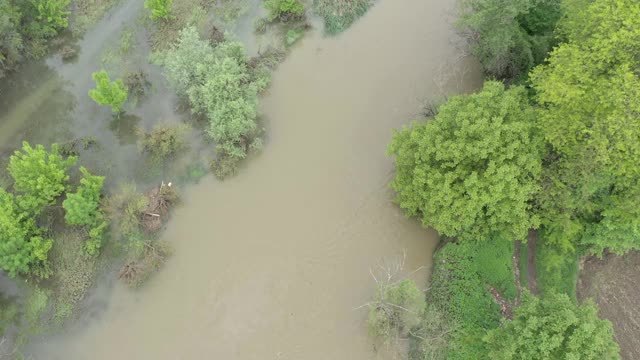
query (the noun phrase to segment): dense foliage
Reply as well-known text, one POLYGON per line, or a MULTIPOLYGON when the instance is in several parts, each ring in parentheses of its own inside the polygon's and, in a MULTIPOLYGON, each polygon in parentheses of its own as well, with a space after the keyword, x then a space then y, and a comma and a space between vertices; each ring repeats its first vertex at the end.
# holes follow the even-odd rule
POLYGON ((14 198, 11 194, 7 193, 4 189, 0 188, 0 266, 3 270, 8 272, 10 276, 14 276, 18 273, 27 273, 32 259, 28 236, 28 230, 23 222, 25 217, 20 211, 15 203, 14 198))
POLYGON ((618 346, 613 339, 613 331, 610 321, 598 319, 596 306, 588 302, 579 306, 574 303, 565 295, 552 294, 542 299, 531 296, 525 296, 522 305, 515 310, 515 318, 511 321, 506 321, 503 326, 491 330, 485 338, 490 350, 489 358, 499 360, 532 359, 582 359, 586 360, 619 359, 618 346))
POLYGON ((99 203, 104 180, 104 177, 92 175, 82 166, 80 170, 84 177, 80 181, 80 185, 75 193, 68 193, 65 201, 63 201, 63 207, 65 210, 65 219, 68 224, 73 225, 88 225, 94 223, 96 217, 99 209, 99 203))
POLYGON ((50 153, 46 151, 42 145, 37 145, 34 149, 27 142, 23 142, 23 151, 17 151, 10 158, 8 170, 14 180, 14 188, 18 193, 17 202, 21 209, 31 215, 38 215, 43 208, 54 203, 55 199, 65 191, 69 177, 67 173, 68 168, 75 164, 77 157, 64 158, 60 155, 57 144, 52 144, 50 153))
POLYGON ((140 131, 140 137, 139 148, 144 152, 150 155, 153 160, 162 161, 167 159, 175 155, 187 146, 186 134, 191 128, 186 124, 157 123, 150 132, 140 131))
POLYGON ((167 78, 178 94, 188 98, 194 112, 205 115, 209 120, 208 134, 215 141, 218 158, 217 174, 222 177, 234 171, 234 164, 246 157, 248 150, 259 146, 260 142, 258 136, 259 130, 256 123, 258 114, 258 92, 267 86, 269 80, 263 72, 255 73, 250 68, 242 45, 237 42, 224 41, 213 47, 207 42, 202 40, 194 26, 182 30, 178 43, 162 57, 161 62, 165 67, 167 78))
POLYGON ((92 74, 92 77, 96 83, 96 88, 89 91, 89 95, 94 101, 100 105, 103 105, 111 107, 113 113, 120 113, 123 105, 126 101, 128 97, 128 90, 121 79, 111 82, 109 76, 105 70, 101 70, 92 74))
POLYGON ((70 13, 67 8, 71 0, 0 0, 0 78, 4 77, 6 73, 14 69, 24 59, 42 57, 45 53, 45 40, 56 35, 68 26, 68 18, 70 13))
POLYGON ((577 244, 587 245, 599 253, 606 248, 618 253, 640 247, 640 210, 636 205, 640 198, 640 106, 640 3, 633 0, 609 1, 586 1, 572 0, 565 2, 567 17, 560 24, 560 31, 567 40, 551 53, 547 64, 534 70, 530 78, 541 106, 539 120, 540 126, 549 145, 540 204, 544 225, 548 228, 550 239, 562 248, 571 249, 577 244))
POLYGON ((299 17, 304 14, 304 4, 299 0, 266 0, 263 4, 264 8, 269 11, 268 15, 268 19, 272 21, 278 18, 282 18, 299 17))
POLYGON ((481 92, 471 95, 454 97, 441 107, 435 119, 414 125, 396 133, 389 147, 389 152, 396 156, 396 176, 392 184, 397 193, 397 202, 411 215, 419 215, 425 226, 433 227, 443 235, 468 240, 500 239, 509 240, 522 239, 530 227, 537 225, 537 219, 529 214, 530 202, 538 189, 536 180, 541 168, 540 142, 534 131, 534 112, 528 103, 525 88, 517 87, 506 90, 502 84, 488 81, 481 92))
POLYGON ((156 19, 166 19, 170 18, 171 12, 171 7, 173 0, 145 0, 144 7, 151 10, 151 18, 156 19))
POLYGON ((547 53, 556 42, 553 31, 562 14, 560 0, 462 0, 462 9, 459 25, 466 34, 472 45, 472 50, 482 64, 485 71, 489 76, 504 80, 512 81, 526 76, 530 69, 543 61, 547 53))

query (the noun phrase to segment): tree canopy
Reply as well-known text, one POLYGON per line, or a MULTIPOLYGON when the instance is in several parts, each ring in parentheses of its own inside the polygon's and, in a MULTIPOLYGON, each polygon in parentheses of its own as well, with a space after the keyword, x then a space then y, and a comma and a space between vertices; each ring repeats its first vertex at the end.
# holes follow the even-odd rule
POLYGON ((76 163, 77 157, 70 157, 65 159, 60 155, 57 144, 52 144, 50 153, 46 151, 42 145, 32 148, 28 142, 23 142, 23 151, 17 151, 10 158, 8 170, 14 180, 14 189, 18 192, 17 203, 22 209, 30 214, 39 214, 43 208, 51 204, 65 189, 69 177, 67 173, 68 168, 76 163))
POLYGON ((467 34, 472 46, 472 50, 482 64, 484 70, 489 76, 510 81, 525 77, 531 68, 543 61, 547 53, 555 43, 555 38, 553 33, 556 23, 562 14, 560 0, 461 0, 462 9, 458 26, 467 34))
POLYGON ((617 343, 613 340, 613 331, 610 321, 598 319, 596 306, 590 302, 580 305, 575 305, 565 294, 552 294, 542 299, 526 294, 523 301, 522 305, 515 309, 515 315, 513 320, 504 322, 503 326, 490 330, 484 339, 490 348, 489 358, 499 360, 534 359, 575 359, 586 360, 619 359, 617 343))
POLYGON ((194 112, 206 115, 209 120, 208 134, 215 142, 219 159, 226 159, 233 164, 245 157, 248 150, 256 145, 258 131, 256 123, 258 112, 258 92, 267 85, 268 80, 256 77, 249 67, 243 46, 237 42, 224 41, 213 47, 207 42, 202 40, 194 26, 183 29, 176 45, 162 57, 161 62, 165 67, 167 78, 178 94, 188 97, 194 112))
POLYGON ((419 215, 424 225, 434 228, 443 235, 468 240, 509 239, 523 239, 529 228, 537 225, 537 219, 529 214, 530 202, 538 190, 537 178, 541 170, 541 143, 534 130, 534 112, 528 103, 525 88, 514 87, 507 90, 499 82, 487 82, 480 93, 454 97, 441 107, 435 118, 425 123, 417 123, 396 133, 389 147, 389 152, 396 156, 396 176, 391 185, 397 191, 397 202, 411 215, 419 215))
POLYGON ((564 3, 567 16, 559 23, 559 32, 566 38, 566 42, 557 47, 550 55, 548 63, 535 69, 530 76, 540 107, 538 122, 550 147, 546 159, 546 168, 540 202, 541 214, 552 239, 566 248, 570 248, 576 243, 587 245, 600 253, 605 247, 619 253, 640 246, 640 211, 634 204, 640 200, 640 96, 640 3, 634 0, 598 1, 569 0, 564 3))
POLYGON ((105 70, 101 70, 92 74, 92 77, 96 83, 96 88, 89 91, 89 95, 94 101, 100 105, 110 106, 113 113, 120 113, 123 105, 126 101, 128 97, 128 90, 121 79, 111 82, 108 74, 105 70))

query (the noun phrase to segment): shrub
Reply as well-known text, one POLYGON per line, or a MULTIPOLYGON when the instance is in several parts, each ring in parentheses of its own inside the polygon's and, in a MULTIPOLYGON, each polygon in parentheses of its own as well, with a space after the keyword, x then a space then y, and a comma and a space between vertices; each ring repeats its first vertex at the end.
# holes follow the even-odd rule
POLYGON ((63 158, 59 153, 58 144, 52 144, 50 153, 46 151, 42 145, 37 145, 34 149, 27 142, 23 142, 23 151, 17 151, 10 158, 8 170, 14 180, 14 189, 22 194, 16 199, 22 209, 33 215, 39 214, 43 208, 49 205, 65 190, 68 179, 67 169, 76 163, 77 157, 63 158))
POLYGON ((145 0, 144 7, 151 10, 151 19, 169 19, 171 12, 171 7, 173 0, 145 0))
POLYGON ((588 360, 611 359, 619 359, 619 348, 614 339, 613 329, 609 321, 598 319, 598 308, 591 302, 578 306, 565 295, 550 294, 542 300, 530 295, 524 297, 522 305, 515 310, 515 318, 511 321, 506 321, 503 326, 491 330, 484 338, 490 349, 489 358, 499 360, 524 359, 583 359, 588 360))
POLYGON ((92 77, 96 83, 96 89, 90 90, 89 95, 94 101, 100 105, 110 106, 113 113, 120 113, 122 109, 122 106, 128 97, 128 91, 123 82, 119 79, 113 82, 112 83, 105 69, 92 74, 92 77))
POLYGON ((84 177, 80 180, 80 185, 75 193, 68 193, 65 201, 63 201, 63 207, 65 210, 65 219, 68 224, 73 225, 90 225, 95 224, 99 209, 99 202, 104 181, 104 177, 100 176, 95 176, 91 174, 82 166, 80 170, 84 177))
POLYGON ((149 204, 148 198, 138 192, 134 184, 123 184, 117 192, 105 200, 105 209, 113 225, 115 235, 119 238, 129 239, 140 235, 140 227, 143 213, 149 204))
POLYGON ((70 0, 30 0, 37 12, 37 19, 42 23, 56 30, 60 29, 64 29, 68 27, 68 17, 71 12, 66 9, 70 3, 70 0))
POLYGON ((260 132, 256 125, 258 110, 258 92, 268 84, 268 78, 257 76, 251 71, 242 44, 235 42, 221 42, 214 48, 207 42, 200 39, 196 29, 190 26, 182 31, 178 43, 166 53, 161 61, 166 68, 167 78, 179 95, 188 96, 194 112, 206 115, 209 120, 208 134, 215 142, 219 161, 224 161, 226 174, 235 172, 235 164, 244 158, 260 132))
POLYGON ((4 189, 0 188, 0 267, 9 274, 9 276, 14 277, 19 273, 28 273, 33 258, 28 240, 28 230, 23 222, 25 215, 21 213, 15 203, 14 198, 11 194, 7 193, 4 189))
POLYGON ((191 129, 189 125, 185 124, 158 123, 154 127, 151 132, 141 132, 140 137, 139 148, 144 152, 149 154, 154 160, 163 161, 173 156, 183 149, 187 146, 187 142, 185 138, 187 133, 191 129))
POLYGON ((268 15, 268 19, 272 21, 279 18, 283 20, 288 20, 289 18, 300 17, 304 12, 304 4, 299 0, 266 0, 263 5, 269 12, 268 15))

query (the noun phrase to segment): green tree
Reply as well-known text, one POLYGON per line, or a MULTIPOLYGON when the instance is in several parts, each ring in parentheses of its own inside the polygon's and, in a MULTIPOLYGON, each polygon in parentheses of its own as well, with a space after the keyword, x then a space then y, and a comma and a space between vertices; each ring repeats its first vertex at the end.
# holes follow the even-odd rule
POLYGON ((577 245, 586 245, 598 253, 608 248, 617 253, 640 247, 640 210, 636 205, 640 197, 640 103, 640 4, 633 0, 603 0, 599 1, 569 0, 564 3, 566 16, 559 24, 559 32, 567 40, 552 52, 546 65, 536 68, 530 76, 540 107, 539 123, 549 147, 545 161, 545 171, 542 182, 543 190, 539 199, 540 214, 551 241, 568 251, 577 245))
POLYGON ((161 58, 161 63, 165 66, 167 78, 179 95, 188 97, 194 112, 206 115, 209 120, 208 134, 215 141, 219 164, 217 174, 222 177, 234 171, 236 162, 246 157, 247 151, 259 145, 257 124, 258 92, 268 84, 268 79, 256 77, 249 67, 243 46, 237 42, 222 41, 215 48, 199 38, 197 31, 193 26, 182 30, 177 44, 161 58))
POLYGON ((70 157, 65 159, 60 155, 57 144, 52 144, 50 153, 46 151, 42 145, 32 148, 28 142, 23 142, 23 151, 17 151, 10 157, 8 170, 14 181, 14 189, 21 194, 16 199, 21 209, 32 215, 37 215, 47 206, 52 204, 58 196, 64 192, 68 178, 67 169, 76 163, 77 157, 70 157))
POLYGON ((23 224, 24 216, 17 207, 13 196, 0 187, 0 267, 14 278, 19 273, 27 273, 29 270, 29 265, 31 261, 31 254, 28 242, 27 231, 23 224))
POLYGON ((435 119, 422 123, 417 123, 396 133, 389 147, 389 153, 396 156, 396 176, 391 185, 397 193, 397 202, 412 216, 420 216, 424 225, 435 229, 444 236, 457 237, 462 240, 523 239, 529 229, 537 225, 538 219, 530 214, 530 202, 538 190, 537 178, 541 170, 541 142, 534 128, 535 113, 528 103, 526 91, 523 87, 513 87, 508 90, 499 82, 486 82, 482 91, 476 94, 454 97, 441 107, 435 119))
POLYGON ((460 19, 458 24, 471 43, 474 55, 478 57, 486 73, 495 78, 512 81, 525 76, 531 68, 543 61, 547 53, 555 43, 553 32, 556 22, 560 19, 561 13, 560 0, 463 0, 460 19))
POLYGON ((263 3, 263 7, 269 11, 268 17, 270 21, 280 18, 299 17, 304 13, 304 4, 299 0, 267 0, 263 3))
POLYGON ((103 187, 104 177, 90 174, 84 167, 79 167, 83 177, 80 181, 80 185, 75 193, 68 193, 66 200, 63 201, 63 207, 65 210, 65 219, 68 224, 73 225, 89 225, 94 224, 99 210, 99 204, 101 193, 103 187))
POLYGON ((514 319, 510 321, 506 321, 503 325, 488 332, 484 339, 490 348, 489 358, 499 360, 532 359, 577 359, 586 360, 619 359, 619 348, 613 337, 613 330, 610 321, 599 319, 597 315, 598 310, 594 304, 589 302, 579 306, 573 303, 566 295, 551 294, 542 300, 530 295, 526 295, 521 306, 516 308, 514 319))
POLYGON ((151 19, 169 19, 171 15, 171 7, 173 0, 145 0, 144 7, 151 10, 151 19))
POLYGON ((96 89, 90 90, 89 95, 94 101, 100 105, 110 106, 113 113, 120 113, 123 105, 126 101, 128 97, 128 90, 120 78, 112 83, 105 69, 92 74, 92 77, 96 83, 96 89))

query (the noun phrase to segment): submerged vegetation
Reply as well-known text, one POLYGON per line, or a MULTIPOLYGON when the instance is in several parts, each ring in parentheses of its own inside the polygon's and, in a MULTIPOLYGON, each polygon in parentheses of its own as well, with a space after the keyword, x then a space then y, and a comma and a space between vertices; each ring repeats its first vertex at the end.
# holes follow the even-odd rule
POLYGON ((331 35, 335 35, 344 31, 349 27, 360 17, 364 15, 373 4, 374 0, 313 0, 314 10, 324 19, 326 32, 331 35))
POLYGON ((181 32, 178 42, 169 50, 163 54, 159 62, 165 67, 167 79, 178 94, 189 99, 193 112, 205 116, 209 121, 208 135, 214 140, 216 145, 217 159, 213 166, 217 176, 223 178, 234 173, 237 163, 246 157, 248 151, 261 148, 260 129, 257 124, 258 114, 258 93, 270 83, 269 73, 261 67, 255 68, 250 67, 242 45, 238 42, 224 41, 213 46, 201 39, 195 27, 188 27, 181 32))

